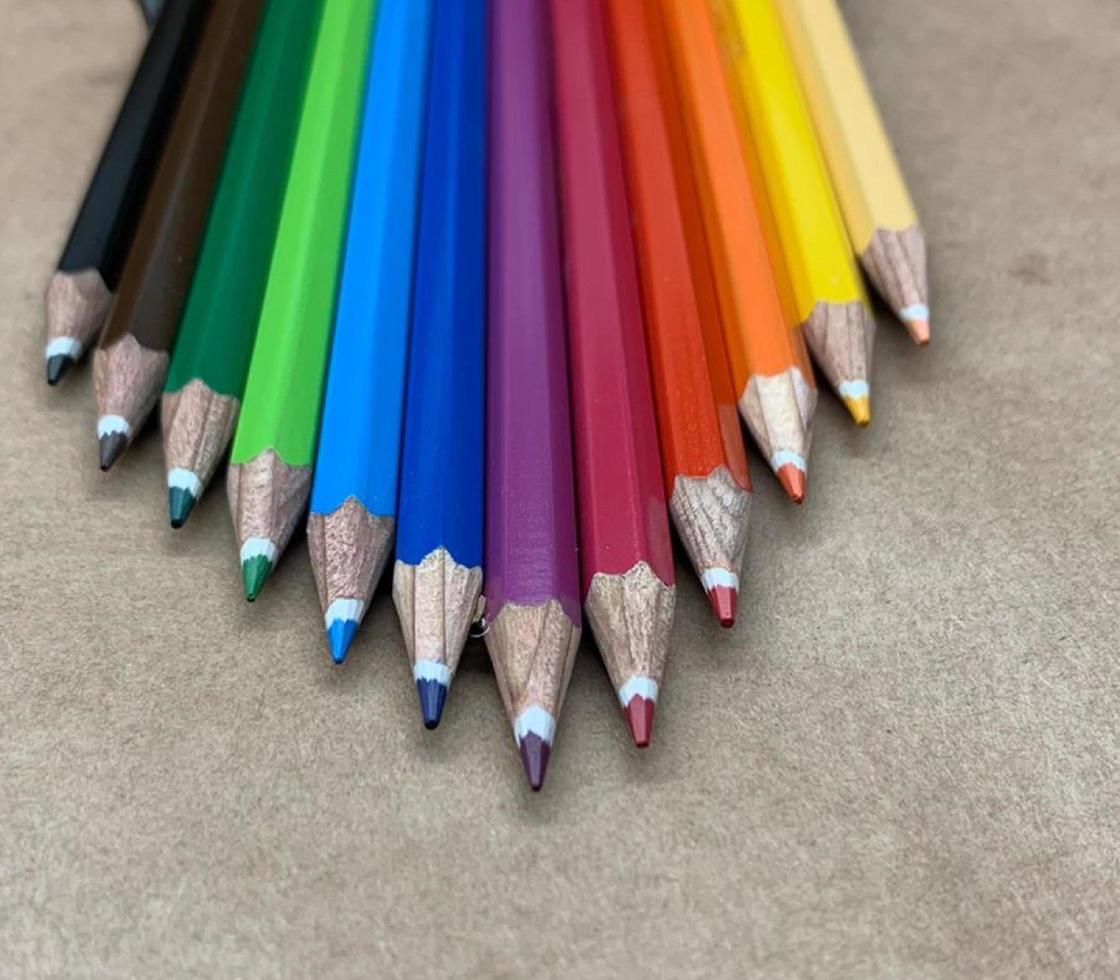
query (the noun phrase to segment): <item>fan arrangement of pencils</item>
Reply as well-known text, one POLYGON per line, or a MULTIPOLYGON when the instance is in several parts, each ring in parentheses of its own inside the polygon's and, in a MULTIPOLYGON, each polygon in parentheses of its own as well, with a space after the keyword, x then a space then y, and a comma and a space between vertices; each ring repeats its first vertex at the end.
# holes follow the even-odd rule
POLYGON ((171 526, 181 528, 229 450, 228 493, 246 597, 255 600, 304 516, 331 656, 343 663, 387 564, 425 726, 437 726, 472 623, 480 622, 530 786, 543 784, 585 613, 636 744, 648 746, 667 655, 675 592, 671 525, 724 627, 734 624, 752 500, 742 422, 790 500, 805 498, 818 369, 859 426, 869 424, 874 321, 862 272, 919 345, 930 341, 924 238, 836 0, 165 0, 47 293, 46 374, 55 385, 92 345, 101 469, 111 468, 160 402, 171 526))

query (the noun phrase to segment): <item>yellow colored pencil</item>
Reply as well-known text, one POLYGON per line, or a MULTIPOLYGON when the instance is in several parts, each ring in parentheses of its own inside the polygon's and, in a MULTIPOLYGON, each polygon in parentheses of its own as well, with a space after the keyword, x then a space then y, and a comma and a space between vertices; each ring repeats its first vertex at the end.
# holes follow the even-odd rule
POLYGON ((875 324, 853 252, 773 0, 712 0, 732 89, 741 102, 741 116, 756 149, 806 340, 819 366, 859 426, 870 423, 870 371, 875 324))
POLYGON ((930 334, 925 240, 901 170, 836 0, 775 0, 850 238, 868 277, 920 346, 929 342, 930 334))

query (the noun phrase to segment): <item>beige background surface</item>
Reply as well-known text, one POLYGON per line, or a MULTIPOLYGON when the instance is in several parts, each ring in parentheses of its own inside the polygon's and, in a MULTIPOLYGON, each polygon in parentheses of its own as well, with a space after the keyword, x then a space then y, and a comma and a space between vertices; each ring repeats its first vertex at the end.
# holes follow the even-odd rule
POLYGON ((1113 0, 847 0, 845 7, 896 139, 932 243, 936 345, 921 353, 885 321, 877 354, 874 427, 857 433, 830 396, 817 416, 810 502, 802 513, 784 504, 756 459, 757 501, 741 625, 723 635, 710 622, 699 590, 685 574, 655 748, 633 751, 593 648, 580 653, 546 793, 528 795, 484 652, 470 650, 439 733, 422 731, 391 604, 382 594, 347 669, 329 667, 304 545, 296 546, 255 608, 241 601, 223 490, 209 494, 186 532, 167 529, 158 437, 151 431, 109 477, 97 471, 88 371, 55 392, 41 382, 42 292, 142 40, 141 22, 125 0, 0 0, 0 487, 0 975, 7 977, 1107 977, 1120 973, 1118 726, 1117 360, 1120 353, 1120 5, 1113 0))

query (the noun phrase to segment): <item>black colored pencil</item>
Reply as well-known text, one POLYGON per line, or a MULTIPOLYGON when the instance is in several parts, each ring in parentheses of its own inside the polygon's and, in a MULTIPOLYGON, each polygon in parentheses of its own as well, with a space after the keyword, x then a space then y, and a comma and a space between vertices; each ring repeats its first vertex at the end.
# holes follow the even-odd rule
POLYGON ((116 287, 182 88, 210 0, 166 0, 92 178, 47 293, 47 333, 45 353, 48 383, 55 385, 82 354, 100 330, 116 287))

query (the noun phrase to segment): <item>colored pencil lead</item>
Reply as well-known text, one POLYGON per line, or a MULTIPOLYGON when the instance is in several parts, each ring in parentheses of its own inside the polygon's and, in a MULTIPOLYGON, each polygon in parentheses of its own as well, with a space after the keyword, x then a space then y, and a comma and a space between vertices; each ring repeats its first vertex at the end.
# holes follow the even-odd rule
POLYGON ((99 419, 98 424, 99 454, 99 464, 102 472, 108 472, 128 446, 131 430, 125 421, 119 417, 110 416, 99 419))
POLYGON ((520 744, 520 753, 525 773, 531 789, 536 792, 542 788, 544 782, 551 753, 551 741, 546 741, 535 733, 530 731, 525 735, 520 744))
POLYGON ((728 628, 734 626, 737 617, 738 595, 738 583, 734 586, 726 585, 713 585, 708 590, 708 598, 714 613, 722 626, 728 628))
POLYGON ((790 462, 781 465, 777 468, 776 473, 778 479, 790 500, 797 504, 803 503, 807 489, 807 478, 804 468, 796 463, 790 462))
POLYGON ((628 726, 635 744, 640 748, 647 747, 651 744, 656 704, 656 685, 653 685, 654 698, 650 698, 638 693, 634 693, 625 704, 625 710, 628 726))

